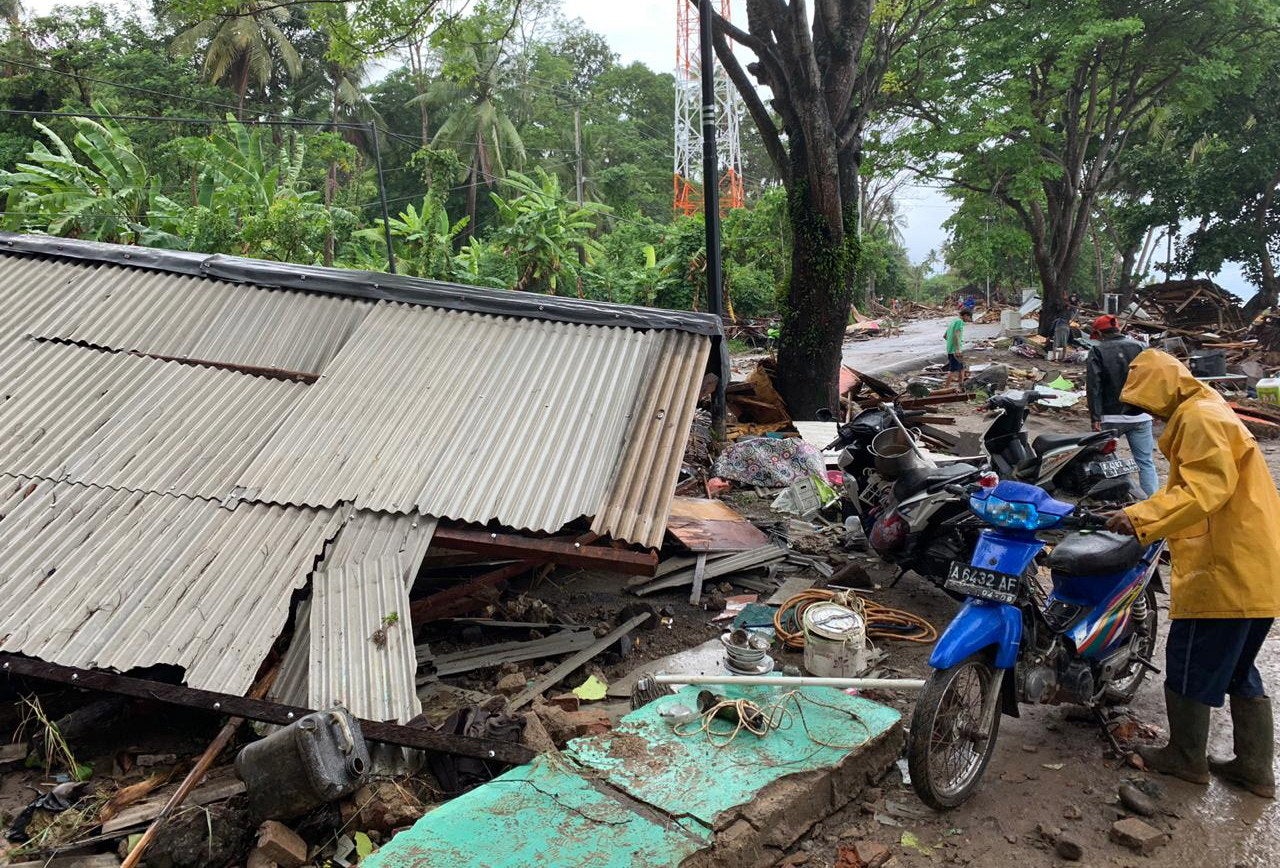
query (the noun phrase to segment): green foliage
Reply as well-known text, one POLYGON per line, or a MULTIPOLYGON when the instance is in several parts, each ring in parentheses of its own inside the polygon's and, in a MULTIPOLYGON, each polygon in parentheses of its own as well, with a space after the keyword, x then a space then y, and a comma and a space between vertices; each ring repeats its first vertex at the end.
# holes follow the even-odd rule
POLYGON ((609 209, 593 201, 577 205, 566 200, 556 177, 538 168, 533 178, 513 171, 503 182, 503 187, 518 194, 509 199, 490 194, 499 219, 491 238, 515 264, 517 276, 513 289, 555 293, 568 285, 581 295, 580 281, 602 251, 601 245, 592 235, 598 228, 600 217, 609 209))
POLYGON ((42 142, 35 143, 27 159, 13 171, 0 173, 0 192, 5 196, 4 228, 21 231, 33 231, 112 242, 129 243, 136 241, 151 209, 168 204, 160 194, 159 180, 135 153, 126 133, 115 122, 74 118, 74 150, 49 128, 38 121, 34 124, 52 146, 52 150, 42 142))
MULTIPOLYGON (((399 272, 413 276, 448 281, 454 277, 454 244, 467 224, 467 217, 452 223, 443 204, 436 198, 429 196, 423 199, 420 209, 411 204, 389 222, 399 272)), ((364 245, 368 253, 361 260, 366 262, 385 260, 385 236, 383 226, 358 230, 354 237, 364 245)), ((347 255, 363 256, 353 252, 347 255)))

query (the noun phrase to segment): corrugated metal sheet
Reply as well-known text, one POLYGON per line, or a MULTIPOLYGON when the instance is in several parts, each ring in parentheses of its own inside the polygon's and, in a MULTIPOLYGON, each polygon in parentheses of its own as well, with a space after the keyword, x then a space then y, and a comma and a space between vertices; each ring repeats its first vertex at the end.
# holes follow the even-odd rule
POLYGON ((24 358, 4 375, 4 401, 0 405, 0 468, 7 472, 105 487, 216 498, 227 496, 238 476, 307 388, 304 384, 242 374, 230 371, 51 343, 39 343, 23 348, 24 358))
POLYGON ((409 601, 399 558, 382 558, 317 572, 313 578, 313 594, 310 612, 309 707, 321 709, 340 703, 359 717, 375 720, 406 722, 422 710, 416 694, 416 657, 408 614, 409 601))
MULTIPOLYGON (((79 272, 70 292, 61 292, 57 305, 34 316, 32 309, 24 309, 27 331, 34 336, 170 357, 310 373, 320 373, 372 307, 370 302, 333 296, 267 289, 215 280, 126 267, 44 263, 79 272)), ((0 256, 0 284, 6 280, 10 271, 28 268, 34 261, 23 257, 0 256)))
MULTIPOLYGON (((406 593, 410 590, 429 546, 436 524, 435 520, 414 515, 392 515, 368 512, 358 512, 351 516, 330 546, 317 572, 340 570, 367 562, 398 563, 406 593)), ((294 633, 270 693, 273 699, 292 705, 303 706, 309 701, 309 657, 311 653, 310 600, 300 602, 295 621, 294 633)), ((353 695, 344 699, 344 705, 366 707, 373 703, 366 697, 353 695)), ((414 687, 409 684, 408 693, 414 693, 414 687)), ((406 695, 405 704, 413 701, 406 695)))
POLYGON ((153 494, 96 489, 76 484, 8 478, 1 500, 8 508, 0 522, 0 598, 8 601, 0 610, 0 648, 68 666, 124 670, 161 663, 183 667, 187 685, 243 695, 285 622, 292 593, 304 585, 326 543, 343 521, 339 511, 241 503, 234 511, 206 501, 153 494))
POLYGON ((678 445, 676 462, 688 431, 675 428, 692 410, 710 342, 692 334, 538 322, 383 303, 369 316, 242 476, 236 494, 267 502, 323 506, 351 500, 358 508, 401 513, 415 510, 431 516, 551 532, 612 504, 614 516, 600 524, 618 537, 651 545, 659 542, 670 496, 669 454, 657 450, 678 445), (631 470, 621 489, 614 479, 624 465, 631 470), (667 479, 666 494, 652 494, 667 479))
POLYGON ((74 285, 90 267, 82 265, 25 257, 0 255, 0 334, 5 338, 23 337, 28 333, 31 323, 74 296, 74 285))
POLYGON ((621 460, 603 504, 596 510, 592 528, 595 532, 656 547, 661 545, 670 511, 674 490, 693 420, 711 345, 706 339, 687 333, 669 331, 655 334, 647 378, 633 414, 621 460))

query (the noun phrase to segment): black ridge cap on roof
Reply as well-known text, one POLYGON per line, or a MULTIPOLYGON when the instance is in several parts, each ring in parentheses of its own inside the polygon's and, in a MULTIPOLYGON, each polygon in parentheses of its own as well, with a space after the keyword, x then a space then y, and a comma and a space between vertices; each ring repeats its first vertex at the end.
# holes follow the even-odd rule
POLYGON ((719 317, 710 314, 675 311, 505 290, 494 290, 383 273, 290 264, 217 254, 213 255, 0 231, 0 253, 7 253, 92 262, 182 274, 270 288, 297 290, 373 300, 382 300, 477 313, 591 325, 646 329, 671 329, 712 337, 724 335, 719 317))

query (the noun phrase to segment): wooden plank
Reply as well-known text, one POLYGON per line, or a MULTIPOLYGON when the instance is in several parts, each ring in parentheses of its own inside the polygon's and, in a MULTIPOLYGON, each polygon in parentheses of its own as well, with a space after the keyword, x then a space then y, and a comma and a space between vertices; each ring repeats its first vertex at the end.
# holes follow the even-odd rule
MULTIPOLYGON (((751 551, 738 553, 708 561, 706 568, 704 579, 711 579, 741 571, 756 568, 787 557, 787 550, 771 543, 751 551)), ((693 581, 694 569, 686 569, 653 581, 631 591, 638 595, 644 595, 655 591, 682 586, 693 581)))
MULTIPOLYGON (((170 797, 167 792, 126 807, 118 814, 102 824, 102 835, 108 835, 150 822, 158 816, 170 797)), ((245 792, 245 784, 241 781, 228 769, 228 773, 217 777, 213 777, 194 789, 185 800, 185 804, 203 805, 231 798, 245 792)))
POLYGON ((646 612, 632 618, 603 637, 592 645, 569 658, 509 701, 506 712, 511 713, 527 704, 575 670, 601 653, 653 615, 646 612))
POLYGON ((625 574, 652 575, 659 559, 654 551, 637 551, 585 544, 564 537, 537 538, 473 528, 447 525, 437 527, 431 543, 454 549, 504 557, 516 557, 529 560, 535 559, 570 566, 608 569, 625 574))
POLYGON ((690 601, 691 605, 698 605, 701 601, 702 591, 706 568, 707 556, 705 553, 699 555, 694 568, 690 601))
POLYGON ((434 670, 420 675, 417 683, 421 684, 433 677, 446 677, 511 662, 520 662, 571 653, 591 644, 595 637, 589 627, 561 631, 545 638, 495 644, 432 658, 429 654, 418 656, 420 665, 430 663, 434 670))
MULTIPOLYGON (((0 674, 23 676, 65 684, 79 688, 135 697, 278 725, 288 725, 314 711, 306 708, 125 676, 101 671, 68 667, 6 653, 0 653, 0 674)), ((481 759, 492 759, 511 764, 522 764, 532 759, 535 752, 518 744, 489 739, 455 735, 409 726, 359 719, 364 738, 376 742, 481 759)))

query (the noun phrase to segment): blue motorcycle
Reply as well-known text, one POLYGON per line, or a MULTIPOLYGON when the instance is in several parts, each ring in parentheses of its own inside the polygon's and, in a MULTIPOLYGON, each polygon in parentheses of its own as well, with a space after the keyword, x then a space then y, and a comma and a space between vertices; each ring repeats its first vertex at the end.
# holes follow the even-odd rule
POLYGON ((986 525, 968 563, 957 561, 951 565, 944 587, 967 598, 939 640, 929 661, 933 671, 914 709, 908 740, 908 764, 913 787, 925 803, 938 810, 951 809, 968 799, 978 786, 993 752, 1002 714, 1018 717, 1020 704, 1077 703, 1093 709, 1130 702, 1148 671, 1157 671, 1150 659, 1156 646, 1157 618, 1154 590, 1160 583, 1157 567, 1164 542, 1143 546, 1135 538, 1102 531, 1103 517, 1054 499, 1036 485, 997 479, 991 473, 977 485, 956 492, 969 495, 969 507, 986 525), (1048 544, 1038 534, 1054 528, 1071 530, 1047 555, 1052 588, 1041 585, 1037 560, 1048 544))

